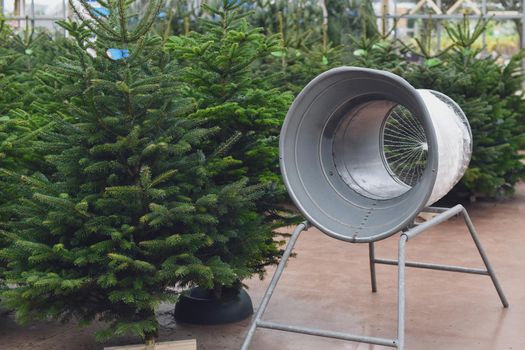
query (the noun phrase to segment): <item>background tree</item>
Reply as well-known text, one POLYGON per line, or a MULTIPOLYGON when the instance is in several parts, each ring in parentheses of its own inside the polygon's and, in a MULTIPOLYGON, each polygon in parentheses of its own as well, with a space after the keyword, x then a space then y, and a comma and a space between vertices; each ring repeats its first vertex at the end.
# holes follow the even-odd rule
MULTIPOLYGON (((62 49, 62 40, 55 41, 46 33, 36 33, 27 26, 25 30, 18 34, 14 33, 4 21, 0 19, 0 167, 0 223, 9 220, 9 214, 2 209, 9 204, 18 196, 19 188, 11 183, 9 177, 5 171, 16 171, 20 173, 28 173, 38 169, 43 172, 47 170, 42 154, 39 149, 31 147, 31 141, 52 122, 46 113, 53 109, 52 102, 52 91, 39 82, 44 78, 39 76, 39 70, 46 64, 52 62, 62 49)), ((1 273, 5 265, 5 261, 0 260, 0 285, 2 280, 1 273)), ((0 248, 6 244, 4 237, 0 236, 0 248)))
POLYGON ((207 125, 220 127, 221 131, 207 145, 211 151, 234 134, 239 138, 231 152, 231 163, 237 165, 236 170, 228 174, 231 179, 246 175, 252 183, 261 183, 281 184, 278 162, 278 137, 283 120, 292 99, 291 94, 272 87, 269 77, 258 74, 257 67, 258 62, 281 49, 280 37, 276 35, 266 36, 260 28, 253 28, 245 18, 250 14, 242 10, 246 3, 242 1, 235 2, 224 0, 220 7, 202 6, 212 15, 199 19, 200 32, 192 32, 185 36, 171 37, 165 47, 177 57, 183 69, 178 79, 186 85, 186 95, 196 99, 197 110, 188 117, 207 121, 207 125))
MULTIPOLYGON (((47 115, 53 108, 52 89, 42 84, 45 77, 40 70, 47 64, 52 63, 62 50, 63 40, 53 40, 47 33, 36 33, 28 28, 24 31, 17 35, 0 21, 0 38, 0 101, 0 168, 19 171, 44 171, 43 155, 28 142, 32 139, 52 121, 47 115)), ((9 186, 4 183, 0 188, 0 207, 12 199, 9 186)), ((0 219, 5 219, 0 212, 0 219)))
POLYGON ((107 327, 96 334, 99 340, 128 333, 140 336, 147 342, 153 342, 159 329, 154 310, 158 304, 176 297, 167 287, 185 287, 197 285, 210 290, 220 290, 225 286, 237 286, 244 278, 263 271, 265 265, 274 261, 277 254, 271 229, 255 210, 254 202, 265 189, 259 185, 247 185, 248 179, 240 177, 231 182, 221 174, 230 172, 232 160, 225 154, 236 139, 231 138, 208 153, 201 151, 202 142, 218 133, 220 129, 203 127, 200 119, 182 117, 194 108, 194 103, 179 93, 177 65, 162 50, 162 39, 149 33, 162 1, 151 1, 143 17, 134 26, 130 26, 129 1, 99 2, 107 8, 107 14, 96 16, 88 1, 81 0, 81 8, 73 7, 82 22, 60 22, 74 40, 67 51, 48 69, 55 95, 64 107, 52 114, 54 128, 45 132, 32 145, 44 152, 52 170, 47 174, 17 175, 11 172, 11 177, 18 187, 20 199, 9 208, 11 220, 2 224, 10 245, 0 251, 0 256, 8 261, 7 281, 16 286, 2 293, 2 302, 16 310, 18 320, 23 322, 35 318, 78 319, 82 324, 97 319, 107 322, 107 327))

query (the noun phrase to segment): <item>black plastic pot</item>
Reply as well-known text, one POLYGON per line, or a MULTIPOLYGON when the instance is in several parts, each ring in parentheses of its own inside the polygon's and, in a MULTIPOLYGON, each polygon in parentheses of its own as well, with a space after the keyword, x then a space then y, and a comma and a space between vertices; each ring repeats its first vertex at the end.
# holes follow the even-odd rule
POLYGON ((253 308, 251 298, 245 290, 241 289, 221 299, 216 298, 211 292, 197 287, 183 293, 175 307, 175 319, 179 322, 204 325, 213 325, 237 322, 247 318, 253 314, 253 308))

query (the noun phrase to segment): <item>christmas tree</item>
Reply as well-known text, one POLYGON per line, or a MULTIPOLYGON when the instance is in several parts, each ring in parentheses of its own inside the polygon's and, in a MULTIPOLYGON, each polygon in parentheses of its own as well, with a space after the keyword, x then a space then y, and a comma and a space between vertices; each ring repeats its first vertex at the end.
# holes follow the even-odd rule
MULTIPOLYGON (((52 123, 48 115, 52 108, 53 97, 51 90, 40 84, 39 70, 52 61, 59 53, 61 49, 61 42, 52 40, 50 36, 45 33, 36 33, 27 26, 25 30, 16 35, 6 23, 0 19, 0 167, 0 223, 9 221, 9 213, 2 209, 15 199, 19 192, 18 186, 10 181, 9 171, 14 171, 27 174, 32 171, 38 170, 45 172, 46 168, 42 153, 37 149, 31 147, 31 141, 52 123)), ((6 261, 0 260, 0 285, 2 280, 1 271, 6 261)), ((0 247, 4 246, 5 242, 4 237, 0 236, 0 247)))
POLYGON ((386 37, 382 36, 377 29, 371 30, 359 36, 351 36, 352 46, 352 50, 351 54, 348 58, 348 65, 362 67, 377 69, 386 70, 401 76, 405 76, 408 63, 406 50, 395 42, 386 37))
POLYGON ((84 324, 97 319, 107 322, 107 328, 97 333, 99 341, 130 332, 152 343, 160 328, 154 314, 157 304, 177 297, 168 287, 185 287, 197 285, 210 290, 219 290, 224 286, 238 286, 243 279, 255 273, 262 273, 265 265, 274 262, 277 252, 270 229, 255 210, 255 202, 265 189, 262 185, 248 184, 248 179, 240 176, 231 182, 226 175, 236 163, 227 155, 237 138, 235 134, 209 152, 203 152, 203 143, 221 132, 217 127, 205 127, 201 119, 183 117, 195 107, 193 101, 180 93, 178 65, 162 50, 162 38, 151 34, 151 27, 161 6, 161 1, 150 1, 141 19, 130 26, 129 1, 98 2, 102 7, 93 8, 93 2, 80 0, 81 7, 72 5, 81 22, 60 21, 72 38, 67 51, 48 70, 48 85, 55 87, 55 98, 63 102, 63 109, 53 113, 54 127, 31 144, 44 152, 52 170, 46 174, 39 172, 30 175, 10 176, 18 181, 20 199, 10 207, 11 221, 4 223, 4 234, 10 245, 0 251, 0 257, 8 261, 7 281, 14 287, 2 293, 2 302, 16 310, 19 321, 49 318, 68 320, 74 317, 84 324))
POLYGON ((258 0, 250 11, 249 21, 255 25, 263 27, 268 34, 279 34, 281 39, 280 46, 268 56, 264 57, 258 68, 261 75, 267 77, 271 85, 296 94, 311 80, 319 74, 333 67, 340 65, 341 47, 334 46, 328 32, 328 27, 323 24, 323 13, 319 2, 314 0, 280 1, 258 0))
POLYGON ((166 45, 167 49, 175 55, 184 68, 178 78, 187 86, 186 95, 195 97, 198 109, 189 118, 207 121, 207 125, 220 126, 220 131, 208 145, 210 149, 214 149, 232 135, 238 135, 238 140, 231 154, 231 162, 238 165, 236 171, 229 174, 231 179, 246 175, 252 183, 264 183, 281 184, 278 166, 278 137, 283 120, 292 99, 290 94, 271 87, 269 78, 263 75, 256 69, 259 62, 281 49, 280 37, 276 35, 266 36, 260 28, 253 28, 245 18, 251 13, 243 10, 247 2, 223 0, 220 7, 203 6, 211 15, 207 18, 203 17, 199 21, 200 32, 191 32, 186 36, 171 37, 166 45))
POLYGON ((349 36, 363 36, 368 31, 376 29, 376 18, 371 0, 325 0, 328 14, 327 21, 328 37, 334 45, 350 45, 349 36), (363 21, 366 17, 367 21, 363 21))
MULTIPOLYGON (((40 71, 45 65, 52 62, 59 54, 62 49, 62 42, 53 40, 47 33, 36 33, 28 28, 24 31, 16 35, 4 22, 0 21, 0 88, 1 92, 0 97, 0 169, 20 171, 43 170, 43 155, 39 154, 38 150, 31 147, 29 140, 33 139, 52 122, 48 116, 49 112, 53 109, 53 91, 40 82, 44 79, 40 71)), ((2 183, 2 177, 0 177, 0 206, 11 201, 13 189, 6 183, 2 183)), ((0 221, 5 221, 3 214, 0 210, 0 221)))

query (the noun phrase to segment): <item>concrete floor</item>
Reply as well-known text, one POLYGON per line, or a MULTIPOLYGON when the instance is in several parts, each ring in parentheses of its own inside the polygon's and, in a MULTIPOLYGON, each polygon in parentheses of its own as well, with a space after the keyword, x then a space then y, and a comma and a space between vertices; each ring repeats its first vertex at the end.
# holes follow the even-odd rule
MULTIPOLYGON (((510 302, 510 309, 503 309, 489 277, 428 270, 407 269, 406 346, 408 350, 460 350, 471 349, 482 350, 525 349, 525 184, 520 184, 514 198, 503 202, 480 202, 470 205, 468 209, 483 244, 510 302)), ((324 235, 314 228, 300 236, 295 251, 298 256, 290 261, 271 301, 264 319, 273 321, 381 337, 394 338, 396 333, 396 319, 397 267, 377 265, 378 293, 371 293, 370 288, 367 246, 344 243, 324 235)), ((24 327, 15 324, 11 316, 0 317, 0 349, 100 349, 104 346, 94 342, 92 332, 100 325, 95 325, 79 330, 73 324, 61 325, 51 322, 34 324, 24 327)), ((412 260, 477 267, 482 267, 481 259, 460 218, 455 218, 410 241, 407 247, 408 260, 412 260)), ((171 317, 172 307, 166 305, 158 312, 162 323, 161 340, 197 338, 200 350, 238 349, 250 320, 227 326, 194 326, 175 324, 171 317)), ((383 347, 266 330, 257 330, 252 346, 253 350, 308 350, 389 349, 383 347)), ((397 239, 392 237, 376 244, 376 256, 384 258, 397 258, 397 239)), ((247 282, 255 307, 258 305, 274 269, 264 281, 252 280, 247 282)), ((132 339, 123 338, 106 345, 133 343, 132 339)))

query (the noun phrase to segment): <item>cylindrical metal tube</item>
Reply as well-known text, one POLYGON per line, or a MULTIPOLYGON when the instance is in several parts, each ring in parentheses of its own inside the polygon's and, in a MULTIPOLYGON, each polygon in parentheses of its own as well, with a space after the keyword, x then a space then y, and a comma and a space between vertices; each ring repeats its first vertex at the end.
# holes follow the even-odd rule
POLYGON ((350 242, 371 242, 385 238, 409 226, 422 209, 445 195, 461 178, 468 165, 472 150, 472 138, 467 119, 457 104, 445 95, 431 90, 417 90, 400 77, 384 71, 350 67, 340 67, 323 73, 308 84, 298 96, 289 110, 281 132, 280 145, 281 169, 287 190, 297 206, 311 223, 330 236, 350 242))

